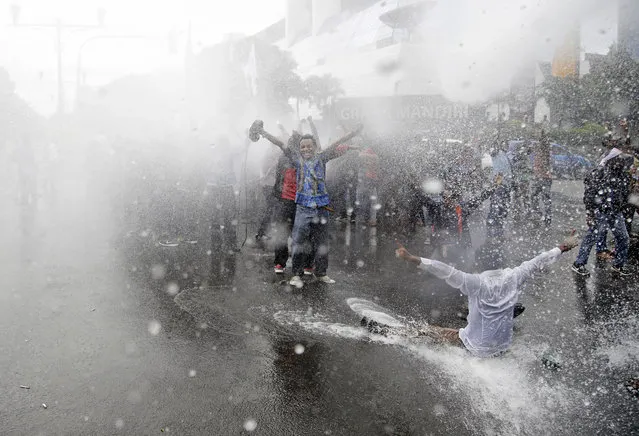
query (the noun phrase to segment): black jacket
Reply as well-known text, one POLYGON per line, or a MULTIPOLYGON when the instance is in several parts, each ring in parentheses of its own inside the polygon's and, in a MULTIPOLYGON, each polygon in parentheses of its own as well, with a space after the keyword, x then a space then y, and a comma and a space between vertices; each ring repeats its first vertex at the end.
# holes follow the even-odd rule
POLYGON ((596 211, 607 213, 619 213, 627 201, 630 192, 631 178, 627 167, 629 160, 627 155, 621 155, 610 160, 603 166, 599 165, 588 174, 584 180, 584 195, 583 200, 587 211, 590 215, 596 211))

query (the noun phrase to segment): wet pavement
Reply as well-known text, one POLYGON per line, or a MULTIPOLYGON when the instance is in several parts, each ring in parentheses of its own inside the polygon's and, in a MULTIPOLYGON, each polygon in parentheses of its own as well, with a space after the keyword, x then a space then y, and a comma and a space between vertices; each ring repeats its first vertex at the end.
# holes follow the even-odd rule
MULTIPOLYGON (((163 248, 149 231, 121 228, 104 201, 70 185, 65 195, 58 195, 56 204, 35 204, 27 220, 6 192, 7 206, 1 222, 6 249, 0 253, 4 291, 0 295, 0 362, 2 367, 0 413, 3 434, 200 434, 329 435, 639 434, 639 402, 624 389, 623 382, 639 373, 639 292, 636 274, 620 280, 604 266, 594 268, 593 278, 576 280, 569 268, 577 253, 571 252, 526 287, 522 300, 527 310, 517 320, 513 349, 500 359, 478 360, 459 349, 435 346, 420 340, 372 335, 359 326, 360 315, 347 304, 355 297, 407 323, 425 321, 451 327, 463 327, 464 299, 440 281, 399 262, 393 255, 396 238, 417 254, 429 255, 423 228, 411 236, 355 225, 334 223, 329 273, 338 282, 333 285, 310 283, 302 290, 292 289, 271 272, 271 254, 247 242, 238 253, 211 250, 207 226, 202 222, 195 243, 163 248), (562 364, 559 370, 544 369, 541 358, 549 350, 562 364)), ((569 228, 582 225, 581 188, 577 182, 562 181, 555 186, 553 197, 557 211, 552 228, 547 230, 530 218, 510 228, 507 251, 511 266, 559 243, 569 228)), ((483 242, 483 224, 472 230, 476 247, 483 242)))

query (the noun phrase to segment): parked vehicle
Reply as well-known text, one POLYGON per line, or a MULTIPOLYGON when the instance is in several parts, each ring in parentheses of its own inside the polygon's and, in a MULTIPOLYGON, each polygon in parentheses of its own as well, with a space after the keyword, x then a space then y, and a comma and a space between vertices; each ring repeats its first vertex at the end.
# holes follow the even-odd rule
MULTIPOLYGON (((566 146, 556 143, 551 143, 551 164, 553 176, 555 178, 583 179, 589 170, 594 167, 594 164, 586 158, 570 151, 566 146)), ((509 150, 511 154, 525 142, 521 140, 509 141, 509 150)), ((534 148, 536 141, 534 141, 531 143, 534 148)), ((532 163, 534 154, 530 158, 532 163)))
POLYGON ((594 164, 586 158, 580 155, 573 153, 565 146, 555 143, 551 143, 551 161, 553 176, 556 178, 562 178, 583 179, 587 172, 594 167, 594 164))

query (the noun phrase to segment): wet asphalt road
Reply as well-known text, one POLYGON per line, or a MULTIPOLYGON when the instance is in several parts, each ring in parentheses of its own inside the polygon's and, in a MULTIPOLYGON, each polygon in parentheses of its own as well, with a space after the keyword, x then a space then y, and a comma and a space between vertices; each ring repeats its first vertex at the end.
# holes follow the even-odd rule
MULTIPOLYGON (((576 280, 568 268, 576 253, 567 254, 548 272, 527 285, 522 301, 528 309, 518 320, 513 350, 502 358, 482 361, 468 357, 463 351, 412 341, 384 341, 357 328, 359 317, 345 303, 352 296, 374 301, 398 316, 460 328, 464 299, 439 281, 398 262, 393 255, 394 239, 403 240, 414 253, 429 254, 422 230, 412 237, 336 223, 329 271, 338 284, 328 286, 311 283, 300 292, 281 284, 271 271, 271 255, 247 243, 239 254, 212 253, 203 229, 197 243, 161 248, 149 233, 121 231, 105 204, 71 188, 54 204, 37 204, 32 224, 23 233, 25 219, 10 198, 1 222, 5 247, 0 255, 4 289, 0 296, 1 433, 14 435, 111 434, 315 435, 616 434, 639 434, 639 402, 624 390, 623 381, 638 373, 639 332, 637 275, 619 281, 603 266, 589 280, 576 280), (548 348, 563 361, 560 371, 544 370, 540 357, 548 348)), ((554 198, 558 210, 552 230, 545 230, 531 220, 511 227, 508 249, 512 265, 558 243, 567 228, 580 224, 580 185, 574 181, 556 184, 554 198)), ((483 239, 482 225, 472 233, 477 246, 483 239)))

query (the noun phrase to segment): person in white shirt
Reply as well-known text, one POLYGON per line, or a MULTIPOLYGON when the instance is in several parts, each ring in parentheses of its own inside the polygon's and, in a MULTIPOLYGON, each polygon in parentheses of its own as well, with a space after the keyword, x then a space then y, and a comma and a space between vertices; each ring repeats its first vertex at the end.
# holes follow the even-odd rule
POLYGON ((522 284, 536 272, 555 262, 561 254, 579 245, 573 231, 570 237, 557 247, 542 253, 514 268, 493 269, 473 274, 463 272, 439 261, 413 256, 401 244, 395 253, 398 257, 416 265, 420 268, 433 274, 464 294, 468 296, 469 313, 467 326, 459 330, 435 326, 429 326, 422 334, 431 337, 439 342, 463 346, 472 354, 478 357, 494 357, 506 351, 511 346, 513 331, 513 309, 521 293, 522 284))

